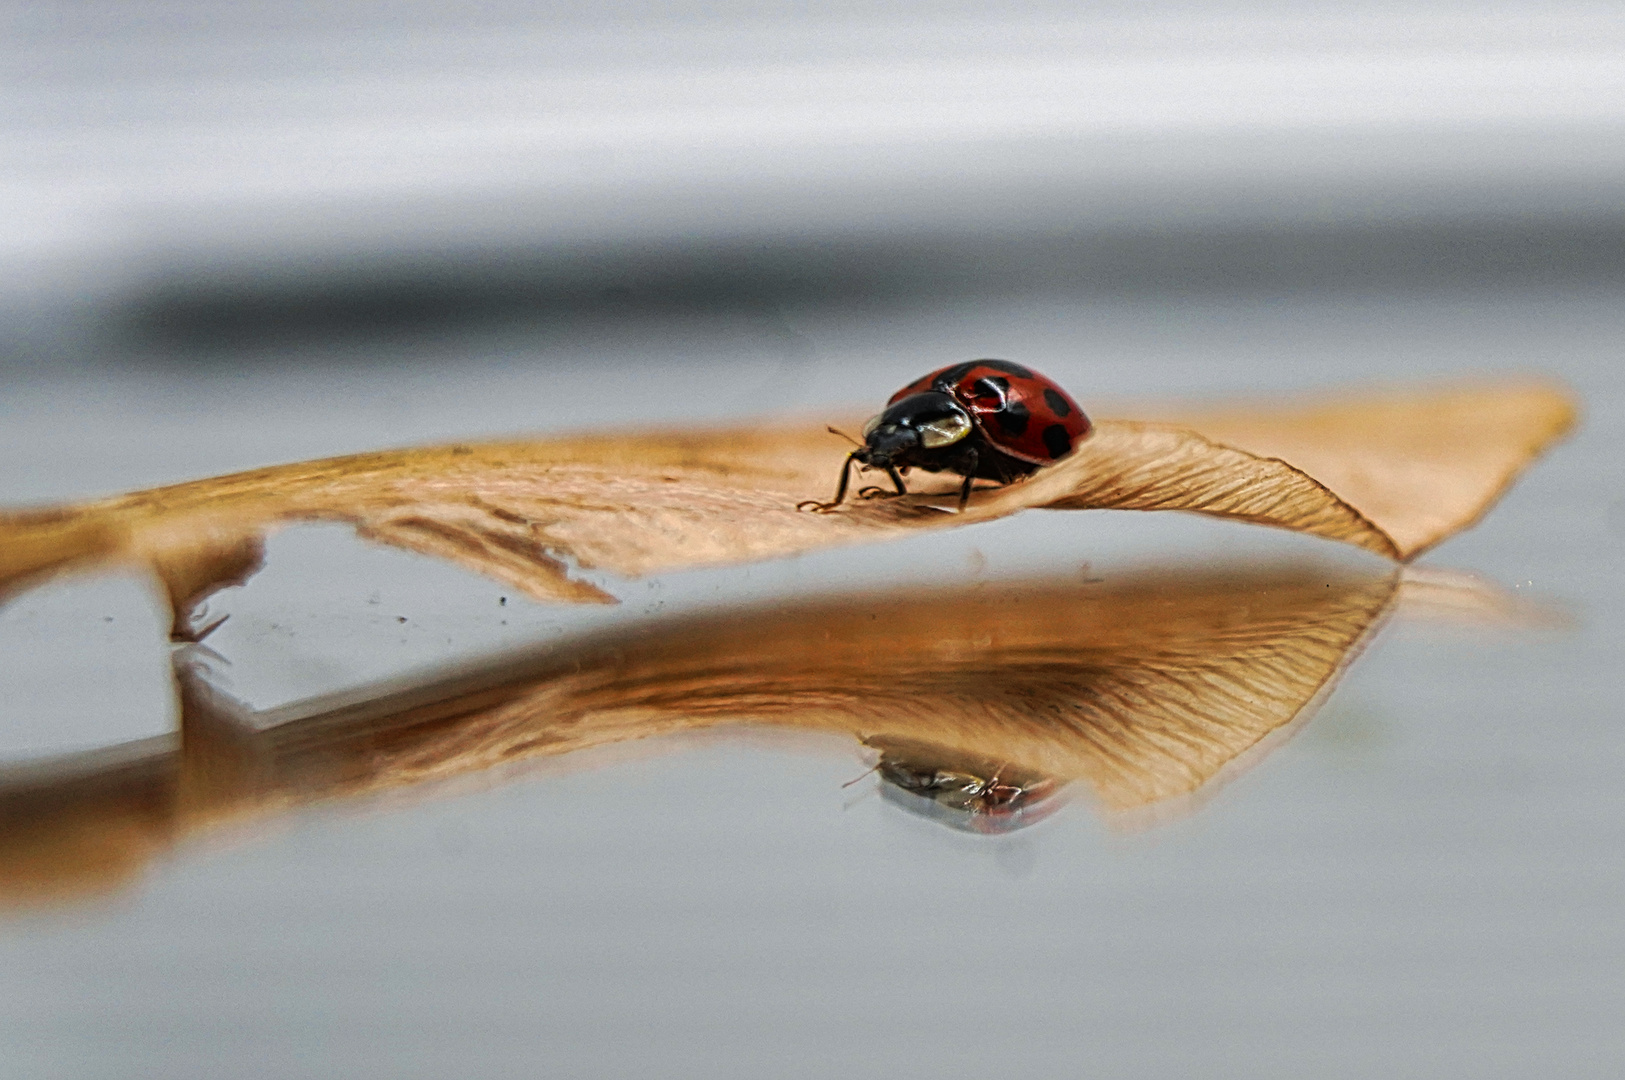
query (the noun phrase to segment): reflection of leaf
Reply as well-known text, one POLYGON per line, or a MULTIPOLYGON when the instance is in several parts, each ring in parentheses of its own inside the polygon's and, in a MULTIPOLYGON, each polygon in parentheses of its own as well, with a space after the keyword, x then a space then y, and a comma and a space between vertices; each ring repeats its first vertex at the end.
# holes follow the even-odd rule
POLYGON ((1568 428, 1574 411, 1564 393, 1537 385, 1502 385, 1373 395, 1342 402, 1186 416, 1170 424, 1104 420, 1074 456, 1025 482, 977 495, 966 515, 947 513, 930 493, 952 487, 941 478, 922 478, 920 497, 855 504, 831 514, 797 513, 798 500, 827 496, 847 447, 818 424, 781 424, 720 430, 599 436, 383 452, 258 470, 46 511, 0 516, 0 591, 57 572, 111 562, 149 565, 167 581, 178 611, 211 583, 235 580, 253 566, 260 536, 280 522, 341 519, 371 539, 462 563, 542 599, 602 602, 608 594, 566 574, 567 562, 627 575, 759 559, 999 517, 1030 507, 1181 509, 1296 529, 1404 560, 1474 520, 1533 456, 1568 428))
POLYGON ((1273 569, 1256 572, 1161 572, 1093 585, 1059 581, 842 599, 746 614, 730 613, 611 637, 545 660, 500 702, 481 698, 481 713, 442 727, 443 705, 429 706, 427 728, 389 713, 383 737, 361 722, 353 730, 369 761, 369 785, 435 778, 537 752, 555 753, 619 739, 724 723, 784 724, 849 732, 861 738, 924 741, 1063 780, 1087 779, 1107 807, 1126 808, 1189 792, 1269 732, 1287 724, 1329 678, 1394 596, 1398 576, 1273 569))
POLYGON ((175 740, 170 736, 108 750, 76 755, 71 760, 0 774, 0 906, 34 905, 104 892, 125 883, 171 843, 178 825, 175 800, 180 755, 174 752, 175 740))
MULTIPOLYGON (((204 682, 183 679, 185 746, 158 834, 190 832, 226 817, 462 775, 512 761, 699 728, 751 724, 841 732, 877 745, 932 746, 948 757, 995 762, 1025 775, 1084 781, 1108 810, 1130 810, 1190 794, 1289 724, 1326 686, 1397 596, 1400 574, 1278 568, 1159 570, 1089 583, 1074 578, 859 596, 660 621, 458 673, 431 684, 291 707, 239 724, 204 682)), ((64 799, 44 800, 37 783, 31 795, 0 800, 0 836, 43 835, 64 815, 64 799)), ((153 816, 144 810, 107 818, 126 832, 153 816)), ((0 879, 16 876, 17 856, 0 853, 0 879)), ((86 847, 81 837, 67 847, 74 859, 86 847)))

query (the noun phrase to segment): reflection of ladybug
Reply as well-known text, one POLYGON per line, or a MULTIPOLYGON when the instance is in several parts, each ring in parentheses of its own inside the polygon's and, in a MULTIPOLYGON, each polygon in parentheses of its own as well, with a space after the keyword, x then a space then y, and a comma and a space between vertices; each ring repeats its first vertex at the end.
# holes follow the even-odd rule
POLYGON ((1062 783, 1023 769, 981 761, 955 751, 908 740, 874 737, 863 740, 881 753, 876 767, 885 783, 883 797, 914 812, 963 831, 988 834, 1012 832, 1046 818, 1062 805, 1062 783))
POLYGON ((865 444, 852 452, 844 464, 835 498, 830 503, 803 502, 800 508, 830 511, 845 499, 852 463, 887 471, 899 494, 908 493, 901 476, 916 467, 929 472, 952 472, 964 476, 958 507, 963 510, 976 477, 1008 484, 1064 457, 1091 431, 1091 423, 1072 398, 1050 379, 1027 368, 1001 360, 982 359, 946 367, 909 384, 892 396, 885 411, 870 420, 864 428, 865 444))

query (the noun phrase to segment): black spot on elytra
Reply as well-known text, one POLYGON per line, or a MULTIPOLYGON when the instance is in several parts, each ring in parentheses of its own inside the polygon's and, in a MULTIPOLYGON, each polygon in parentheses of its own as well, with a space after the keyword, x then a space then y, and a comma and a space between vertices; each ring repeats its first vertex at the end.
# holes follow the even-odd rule
POLYGON ((1044 400, 1056 417, 1064 418, 1071 414, 1072 408, 1064 396, 1055 390, 1046 388, 1043 393, 1044 400))
POLYGON ((984 359, 976 362, 982 366, 989 367, 1017 378, 1030 379, 1034 377, 1033 372, 1029 369, 1017 364, 1006 361, 993 359, 984 359))
POLYGON ((1042 441, 1052 458, 1058 459, 1071 452, 1072 445, 1071 437, 1063 425, 1053 423, 1042 432, 1042 441))
POLYGON ((1012 436, 1021 436, 1026 430, 1029 423, 1029 412, 1026 406, 1020 402, 1009 402, 1005 408, 994 414, 995 421, 1003 433, 1012 436))

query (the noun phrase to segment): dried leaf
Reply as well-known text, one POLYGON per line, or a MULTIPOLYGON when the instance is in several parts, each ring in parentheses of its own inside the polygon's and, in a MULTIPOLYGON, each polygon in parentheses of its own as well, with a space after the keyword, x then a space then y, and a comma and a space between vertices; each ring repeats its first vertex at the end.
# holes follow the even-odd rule
POLYGON ((1167 413, 1162 419, 1187 426, 1216 441, 1262 457, 1284 460, 1316 479, 1388 537, 1399 557, 1407 560, 1476 522, 1536 456, 1572 428, 1576 412, 1571 396, 1558 387, 1538 381, 1390 391, 1381 395, 1349 395, 1266 411, 1244 407, 1167 413))
POLYGON ((0 592, 50 575, 114 562, 149 566, 166 582, 180 617, 191 599, 248 571, 266 530, 293 521, 347 521, 369 539, 462 563, 543 600, 608 603, 613 597, 568 573, 569 563, 628 576, 761 559, 996 518, 1029 508, 1179 509, 1299 530, 1403 560, 1474 521, 1528 462, 1573 423, 1569 397, 1550 387, 1522 384, 1372 394, 1326 405, 1304 404, 1185 416, 1179 424, 1106 419, 1073 456, 1021 483, 978 494, 965 514, 950 513, 944 479, 915 476, 921 495, 854 503, 831 515, 797 512, 797 501, 827 496, 847 448, 820 424, 791 422, 717 430, 604 435, 380 452, 263 469, 45 511, 0 516, 0 592))

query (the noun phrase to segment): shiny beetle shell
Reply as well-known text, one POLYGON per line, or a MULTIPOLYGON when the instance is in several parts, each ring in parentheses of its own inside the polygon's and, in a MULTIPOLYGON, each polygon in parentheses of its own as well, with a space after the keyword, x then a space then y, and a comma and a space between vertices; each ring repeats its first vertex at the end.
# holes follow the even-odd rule
POLYGON ((1091 431, 1091 423, 1076 402, 1052 380, 1019 364, 993 359, 978 359, 941 368, 902 388, 889 399, 888 406, 914 394, 935 390, 950 394, 965 408, 986 438, 1001 451, 1017 459, 1037 465, 1049 464, 1067 455, 1091 431))

